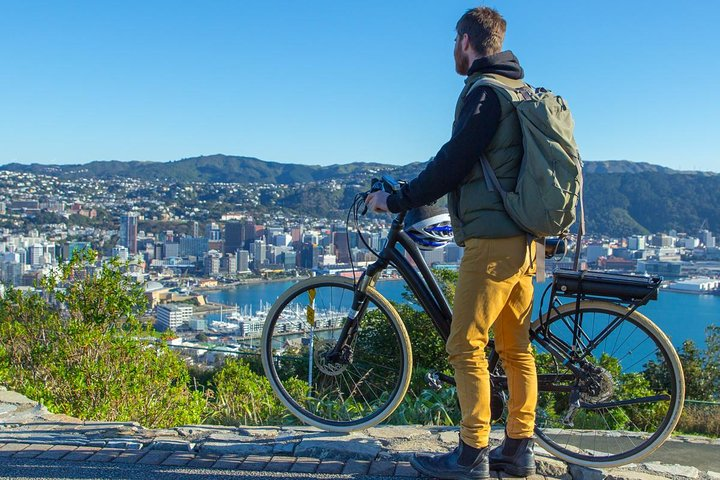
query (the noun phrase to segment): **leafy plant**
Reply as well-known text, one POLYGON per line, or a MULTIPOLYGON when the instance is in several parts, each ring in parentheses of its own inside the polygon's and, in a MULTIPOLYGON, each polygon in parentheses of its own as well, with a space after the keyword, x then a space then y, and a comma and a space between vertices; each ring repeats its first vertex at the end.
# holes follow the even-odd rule
MULTIPOLYGON (((211 382, 215 397, 211 405, 213 421, 221 424, 250 425, 285 424, 294 420, 274 394, 267 378, 252 371, 249 364, 245 360, 235 359, 228 359, 223 367, 215 373, 211 382)), ((283 384, 291 390, 294 398, 302 398, 304 392, 308 390, 307 384, 295 378, 291 378, 283 384)))
POLYGON ((56 272, 40 281, 40 292, 27 294, 11 288, 0 301, 0 381, 15 390, 43 403, 52 411, 86 419, 113 421, 137 421, 149 427, 165 427, 186 423, 199 423, 203 419, 207 403, 205 396, 188 387, 190 379, 186 365, 163 342, 157 342, 151 326, 141 323, 139 316, 145 309, 145 299, 141 286, 125 273, 124 266, 115 261, 100 265, 95 252, 86 250, 56 272))

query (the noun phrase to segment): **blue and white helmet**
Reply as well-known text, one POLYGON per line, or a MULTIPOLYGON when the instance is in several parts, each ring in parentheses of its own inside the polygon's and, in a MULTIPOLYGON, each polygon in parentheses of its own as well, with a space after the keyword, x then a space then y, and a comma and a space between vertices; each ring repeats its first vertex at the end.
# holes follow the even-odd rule
POLYGON ((405 220, 405 225, 404 230, 408 235, 418 246, 421 250, 432 250, 443 247, 453 240, 453 234, 450 222, 450 217, 446 209, 435 205, 426 205, 408 211, 405 220))

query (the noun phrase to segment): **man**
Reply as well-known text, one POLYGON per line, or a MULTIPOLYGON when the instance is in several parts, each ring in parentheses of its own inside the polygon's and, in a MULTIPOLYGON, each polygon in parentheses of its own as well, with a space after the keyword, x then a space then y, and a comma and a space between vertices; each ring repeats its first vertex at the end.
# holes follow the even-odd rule
POLYGON ((494 9, 482 7, 467 11, 457 23, 454 55, 456 72, 467 77, 466 84, 458 100, 451 138, 418 176, 395 194, 376 192, 367 197, 366 204, 375 211, 398 212, 433 202, 446 193, 456 242, 466 248, 460 267, 450 335, 446 348, 454 370, 462 416, 459 447, 445 455, 413 457, 412 464, 421 473, 443 479, 480 479, 489 477, 489 468, 520 476, 535 474, 535 463, 532 449, 537 389, 535 365, 529 342, 529 325, 533 294, 532 278, 534 261, 534 250, 527 240, 527 235, 509 217, 497 192, 487 187, 479 158, 484 153, 505 191, 514 191, 523 150, 521 134, 517 116, 511 102, 486 85, 473 85, 482 78, 488 76, 511 87, 522 86, 523 71, 513 53, 501 50, 507 22, 494 9), (506 436, 501 446, 488 453, 490 422, 490 388, 485 349, 491 326, 494 330, 495 344, 508 378, 510 397, 506 436))

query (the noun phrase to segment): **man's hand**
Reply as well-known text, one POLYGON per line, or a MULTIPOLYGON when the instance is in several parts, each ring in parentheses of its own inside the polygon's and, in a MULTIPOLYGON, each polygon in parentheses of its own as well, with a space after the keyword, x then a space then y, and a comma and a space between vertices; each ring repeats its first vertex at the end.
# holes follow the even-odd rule
POLYGON ((389 195, 387 192, 381 191, 377 191, 369 194, 365 199, 365 203, 369 209, 375 212, 389 212, 387 205, 387 199, 389 195))

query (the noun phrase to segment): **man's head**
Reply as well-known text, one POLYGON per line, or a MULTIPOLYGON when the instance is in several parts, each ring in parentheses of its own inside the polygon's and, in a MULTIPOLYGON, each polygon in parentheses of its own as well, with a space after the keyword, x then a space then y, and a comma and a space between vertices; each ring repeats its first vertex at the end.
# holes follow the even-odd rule
POLYGON ((457 74, 465 75, 473 61, 478 58, 495 54, 501 52, 506 29, 506 22, 496 10, 488 7, 479 7, 467 11, 460 19, 456 26, 457 37, 456 35, 454 54, 457 74))

